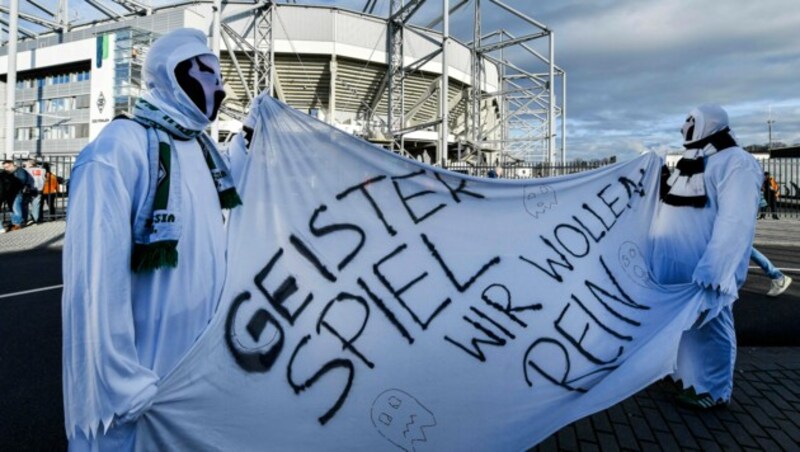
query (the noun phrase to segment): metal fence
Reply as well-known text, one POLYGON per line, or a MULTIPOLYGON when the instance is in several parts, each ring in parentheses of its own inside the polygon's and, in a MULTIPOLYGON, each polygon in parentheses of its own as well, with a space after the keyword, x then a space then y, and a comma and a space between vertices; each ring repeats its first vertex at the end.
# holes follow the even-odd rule
MULTIPOLYGON (((565 175, 594 169, 609 164, 598 162, 578 162, 564 165, 546 165, 539 163, 520 163, 502 166, 486 165, 472 165, 464 163, 457 163, 446 166, 447 170, 479 177, 496 177, 508 179, 527 179, 565 175)), ((780 196, 777 202, 777 215, 781 218, 800 218, 800 158, 774 158, 760 161, 762 168, 774 177, 780 188, 780 196)), ((63 181, 59 187, 59 191, 54 197, 54 210, 50 211, 46 201, 42 200, 43 218, 46 222, 65 218, 68 199, 68 186, 72 168, 75 162, 76 156, 46 156, 36 159, 41 163, 50 163, 51 171, 63 181)), ((10 206, 3 202, 1 216, 4 226, 10 221, 10 206)), ((772 212, 766 212, 771 218, 772 212)))
POLYGON ((542 177, 547 177, 564 175, 576 173, 598 168, 610 163, 590 162, 580 162, 570 163, 563 165, 547 165, 540 163, 525 163, 523 162, 499 166, 495 165, 474 165, 462 162, 458 162, 445 166, 445 169, 463 174, 479 177, 497 177, 507 179, 528 179, 542 177))
MULTIPOLYGON (((761 161, 764 171, 768 171, 778 184, 780 189, 780 195, 777 201, 777 215, 781 218, 800 218, 800 158, 775 158, 761 161)), ((770 216, 772 212, 767 212, 770 216)))
MULTIPOLYGON (((445 166, 448 170, 479 177, 496 177, 510 179, 525 179, 541 177, 558 176, 595 169, 611 163, 589 162, 579 162, 565 165, 545 165, 538 163, 521 163, 503 166, 485 165, 472 165, 461 163, 445 166)), ((800 158, 774 158, 759 161, 764 171, 768 171, 772 177, 774 177, 780 188, 780 195, 777 201, 776 214, 781 218, 800 218, 800 158)), ((767 218, 771 218, 773 212, 767 211, 767 218)))

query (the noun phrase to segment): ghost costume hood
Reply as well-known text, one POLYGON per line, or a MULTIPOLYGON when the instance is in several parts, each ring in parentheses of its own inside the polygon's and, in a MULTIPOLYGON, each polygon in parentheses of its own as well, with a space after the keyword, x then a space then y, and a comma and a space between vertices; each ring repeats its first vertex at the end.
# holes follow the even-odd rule
POLYGON ((665 172, 661 190, 661 200, 670 205, 702 208, 707 205, 707 198, 703 174, 705 170, 706 159, 716 153, 738 145, 729 127, 728 116, 725 110, 717 105, 703 105, 692 110, 689 114, 681 130, 683 138, 683 145, 687 149, 677 164, 675 170, 671 175, 665 172))
POLYGON ((144 67, 146 85, 148 90, 142 97, 147 102, 161 110, 183 129, 194 132, 202 131, 209 123, 215 119, 224 95, 218 60, 208 47, 205 35, 200 30, 183 28, 172 32, 158 39, 149 50, 144 67))
POLYGON ((731 133, 727 112, 718 105, 708 104, 695 108, 690 112, 682 129, 682 133, 684 140, 684 147, 688 149, 705 149, 710 147, 717 151, 723 150, 737 144, 731 133))
POLYGON ((204 132, 205 127, 216 117, 224 95, 218 59, 207 46, 205 34, 196 29, 178 29, 156 40, 149 52, 145 64, 145 79, 148 90, 134 105, 133 118, 148 130, 148 152, 150 164, 150 184, 146 205, 153 207, 138 214, 133 226, 135 243, 132 259, 132 269, 137 272, 154 270, 163 267, 176 267, 178 262, 177 245, 182 229, 181 209, 179 156, 174 141, 197 139, 215 184, 221 208, 229 209, 242 204, 226 162, 217 150, 216 145, 204 132), (169 219, 157 227, 160 219, 169 219))

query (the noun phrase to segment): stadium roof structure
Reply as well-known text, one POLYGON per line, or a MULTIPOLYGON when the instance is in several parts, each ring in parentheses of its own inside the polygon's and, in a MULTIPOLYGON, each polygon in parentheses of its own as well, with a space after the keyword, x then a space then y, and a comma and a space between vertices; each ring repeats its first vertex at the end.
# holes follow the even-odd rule
MULTIPOLYGON (((266 90, 276 97, 329 123, 397 151, 435 163, 457 160, 488 164, 512 159, 555 164, 566 161, 566 72, 555 64, 555 32, 527 14, 499 0, 364 0, 361 8, 351 9, 286 1, 208 0, 152 3, 144 0, 10 0, 9 7, 0 6, 0 26, 6 38, 0 53, 9 55, 44 42, 65 42, 89 31, 100 33, 131 26, 133 18, 162 15, 179 9, 190 9, 206 19, 196 21, 209 32, 211 48, 220 55, 230 99, 223 112, 228 118, 241 119, 254 95, 266 90), (486 17, 504 27, 485 30, 486 17)), ((16 79, 14 58, 8 58, 6 108, 15 108, 13 83, 16 79)), ((14 114, 6 114, 6 141, 13 126, 14 114)))

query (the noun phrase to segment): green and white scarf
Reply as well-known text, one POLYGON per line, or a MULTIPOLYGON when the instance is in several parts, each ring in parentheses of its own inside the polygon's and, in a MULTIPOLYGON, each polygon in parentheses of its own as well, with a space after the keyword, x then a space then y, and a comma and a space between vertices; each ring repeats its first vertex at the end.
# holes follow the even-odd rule
POLYGON ((203 153, 218 194, 221 207, 225 209, 231 209, 243 203, 234 187, 233 179, 225 161, 211 139, 201 130, 190 130, 183 127, 150 102, 140 98, 134 106, 133 119, 147 129, 148 143, 149 185, 144 209, 138 213, 134 221, 133 230, 134 245, 131 264, 134 272, 150 271, 163 267, 176 267, 178 262, 177 244, 181 234, 181 188, 179 162, 173 140, 175 138, 182 140, 197 139, 203 153))

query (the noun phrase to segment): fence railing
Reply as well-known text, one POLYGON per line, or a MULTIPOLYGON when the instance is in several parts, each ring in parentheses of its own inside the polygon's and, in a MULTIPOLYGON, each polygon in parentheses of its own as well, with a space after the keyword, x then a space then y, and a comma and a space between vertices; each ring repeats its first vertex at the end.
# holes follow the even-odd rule
MULTIPOLYGON (((521 163, 510 166, 498 167, 494 165, 472 165, 461 163, 445 166, 448 170, 479 177, 496 177, 510 179, 526 179, 570 174, 598 168, 605 165, 594 162, 581 162, 564 165, 543 165, 539 163, 521 163)), ((780 194, 776 204, 776 214, 781 218, 800 218, 800 158, 773 158, 759 161, 763 170, 769 172, 774 177, 780 188, 780 194)), ((767 217, 771 218, 772 212, 767 209, 767 217)))
MULTIPOLYGON (((540 163, 522 163, 498 167, 494 165, 472 165, 461 163, 456 163, 446 166, 448 170, 479 177, 496 177, 510 179, 527 179, 565 175, 585 171, 603 166, 603 164, 595 162, 580 162, 563 165, 544 165, 540 163)), ((781 218, 800 218, 800 158, 774 158, 760 161, 762 168, 774 177, 780 188, 780 195, 777 201, 777 215, 781 218)), ((47 221, 65 218, 68 201, 68 189, 69 181, 76 156, 45 156, 38 159, 41 164, 48 163, 53 173, 63 181, 59 186, 59 192, 52 196, 53 210, 49 209, 49 199, 42 198, 42 218, 47 221)), ((10 222, 10 205, 3 200, 0 216, 4 226, 10 222)), ((772 215, 772 211, 767 211, 768 216, 772 215)))
POLYGON ((497 166, 495 165, 473 165, 459 162, 444 166, 447 170, 478 177, 496 177, 508 179, 528 179, 542 177, 558 176, 576 173, 598 168, 605 165, 597 162, 584 162, 570 163, 563 165, 546 165, 539 163, 516 163, 512 165, 497 166))
MULTIPOLYGON (((781 218, 800 218, 800 158, 775 158, 761 161, 762 168, 769 173, 775 180, 779 187, 779 196, 777 200, 777 215, 781 218)), ((771 216, 771 211, 766 213, 771 216)))

